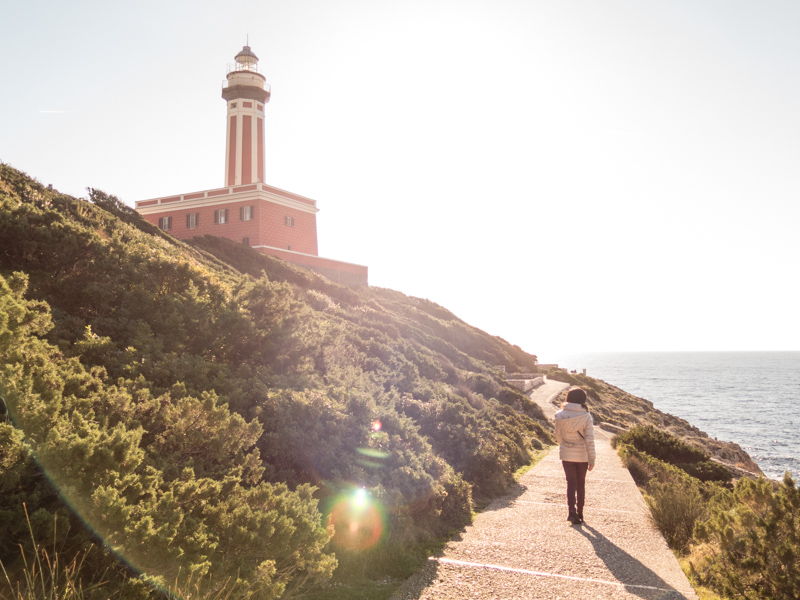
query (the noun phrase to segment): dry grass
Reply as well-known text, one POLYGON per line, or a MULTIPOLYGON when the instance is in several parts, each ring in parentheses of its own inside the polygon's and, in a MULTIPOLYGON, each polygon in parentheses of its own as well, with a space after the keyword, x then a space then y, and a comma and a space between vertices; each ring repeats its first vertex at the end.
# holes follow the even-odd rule
POLYGON ((661 531, 670 547, 679 552, 685 552, 692 536, 695 523, 706 514, 706 503, 697 487, 689 483, 683 483, 678 481, 664 482, 653 481, 648 485, 645 499, 650 509, 650 517, 654 525, 661 531))
MULTIPOLYGON (((104 572, 98 576, 92 575, 87 579, 91 582, 84 587, 85 575, 84 570, 85 562, 93 547, 77 553, 71 560, 66 559, 54 548, 49 551, 38 543, 34 536, 26 506, 23 504, 33 549, 27 551, 20 545, 20 556, 13 566, 4 564, 0 560, 0 600, 83 600, 90 597, 98 597, 97 591, 107 585, 104 572)), ((180 598, 184 600, 228 600, 235 587, 234 582, 228 581, 220 587, 216 585, 207 577, 189 577, 181 583, 178 579, 172 584, 160 586, 153 582, 154 587, 162 588, 169 598, 180 598)), ((54 530, 58 521, 54 520, 54 530)))
POLYGON ((532 459, 530 463, 517 469, 513 475, 515 481, 519 481, 524 475, 546 456, 552 447, 553 446, 545 446, 542 450, 538 450, 532 455, 532 459))
MULTIPOLYGON (((32 543, 32 550, 27 552, 20 545, 20 558, 14 568, 8 568, 0 561, 0 570, 3 576, 0 580, 0 600, 81 600, 94 590, 104 585, 103 577, 93 578, 94 582, 84 589, 81 574, 86 559, 92 548, 78 553, 70 560, 65 560, 54 548, 49 551, 41 546, 34 537, 27 509, 23 504, 32 543)), ((54 531, 58 521, 54 520, 54 531)))
POLYGON ((678 560, 681 567, 697 593, 700 600, 726 600, 726 598, 718 594, 711 589, 705 586, 700 582, 697 572, 698 561, 705 562, 705 558, 712 549, 705 544, 700 545, 693 545, 690 553, 684 556, 678 555, 678 560))

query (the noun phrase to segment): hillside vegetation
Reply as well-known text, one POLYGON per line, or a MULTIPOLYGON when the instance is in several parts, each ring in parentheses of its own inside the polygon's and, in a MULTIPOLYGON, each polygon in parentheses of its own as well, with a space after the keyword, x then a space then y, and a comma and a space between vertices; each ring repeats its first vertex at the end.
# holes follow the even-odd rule
POLYGON ((88 201, 59 194, 7 165, 0 165, 0 516, 0 581, 19 581, 36 542, 70 561, 79 556, 85 598, 148 598, 167 590, 184 592, 199 581, 208 597, 289 598, 331 579, 407 575, 428 546, 469 522, 474 497, 488 498, 507 491, 514 472, 553 438, 539 408, 504 382, 501 367, 512 373, 534 370, 535 356, 466 324, 436 303, 377 288, 350 289, 226 240, 205 237, 188 245, 160 232, 112 196, 90 189, 88 201))
POLYGON ((713 591, 723 598, 747 600, 789 599, 798 597, 800 570, 796 567, 800 551, 800 489, 788 471, 780 483, 765 478, 742 477, 732 483, 730 472, 717 462, 711 462, 707 453, 673 435, 649 425, 639 425, 616 436, 613 443, 644 495, 654 524, 660 529, 669 545, 680 558, 685 571, 696 587, 713 591))

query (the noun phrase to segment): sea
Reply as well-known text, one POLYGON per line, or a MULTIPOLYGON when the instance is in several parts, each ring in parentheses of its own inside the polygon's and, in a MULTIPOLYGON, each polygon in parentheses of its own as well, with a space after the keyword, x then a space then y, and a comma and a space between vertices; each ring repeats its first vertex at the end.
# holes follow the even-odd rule
POLYGON ((782 479, 787 470, 796 478, 800 473, 800 352, 637 352, 633 353, 587 353, 540 357, 542 363, 558 363, 560 367, 581 372, 586 369, 586 375, 603 380, 627 392, 651 401, 658 410, 683 418, 712 437, 737 443, 747 451, 768 478, 782 479))

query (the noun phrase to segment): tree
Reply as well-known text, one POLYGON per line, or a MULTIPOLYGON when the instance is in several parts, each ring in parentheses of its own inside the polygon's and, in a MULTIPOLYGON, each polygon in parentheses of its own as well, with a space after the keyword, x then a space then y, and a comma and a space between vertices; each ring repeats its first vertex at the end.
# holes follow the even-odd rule
POLYGON ((707 563, 696 571, 700 579, 718 590, 727 597, 751 600, 787 600, 800 598, 800 569, 797 564, 800 559, 800 491, 788 473, 777 487, 770 481, 762 478, 757 480, 741 478, 734 489, 733 498, 723 496, 712 504, 712 515, 709 520, 696 526, 694 535, 699 541, 708 543, 712 550, 707 563))

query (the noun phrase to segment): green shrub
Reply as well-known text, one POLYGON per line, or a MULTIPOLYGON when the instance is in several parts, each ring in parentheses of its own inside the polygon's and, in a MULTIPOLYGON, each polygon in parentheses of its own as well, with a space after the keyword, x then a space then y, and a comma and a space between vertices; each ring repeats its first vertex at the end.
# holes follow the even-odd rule
POLYGON ((627 467, 637 486, 645 486, 654 476, 654 470, 639 456, 628 452, 623 460, 624 465, 627 467))
POLYGON ((693 477, 705 482, 713 481, 720 482, 729 482, 733 476, 731 472, 728 468, 721 464, 710 460, 694 463, 675 464, 680 468, 693 477))
POLYGON ((466 385, 476 394, 480 394, 486 398, 496 398, 500 390, 499 384, 492 378, 482 374, 470 373, 465 378, 466 385))
MULTIPOLYGON (((177 581, 209 574, 216 583, 239 577, 248 582, 237 590, 237 595, 257 594, 272 599, 315 578, 328 578, 335 566, 335 558, 322 551, 330 536, 321 522, 313 487, 258 482, 263 468, 253 447, 262 429, 219 404, 213 392, 204 393, 200 399, 186 396, 184 385, 174 386, 176 397, 166 394, 156 399, 131 381, 108 382, 102 369, 87 370, 75 359, 65 359, 54 347, 39 337, 50 329, 50 316, 44 304, 24 300, 26 277, 15 276, 7 280, 0 276, 0 380, 12 424, 0 422, 0 560, 7 561, 18 544, 39 555, 19 516, 24 503, 31 503, 31 532, 63 509, 54 487, 75 512, 92 525, 93 534, 73 516, 66 541, 80 548, 95 536, 157 581, 177 581)), ((122 582, 118 563, 105 548, 84 561, 89 571, 100 572, 115 565, 109 594, 122 582)))
POLYGON ((756 599, 797 599, 800 585, 800 492, 788 472, 780 485, 765 479, 754 480, 743 478, 738 481, 732 494, 721 493, 711 501, 709 520, 697 524, 694 534, 698 541, 705 544, 702 555, 693 562, 694 574, 700 582, 714 588, 727 598, 756 599))
POLYGON ((695 524, 705 513, 705 502, 698 486, 689 481, 663 482, 653 480, 648 484, 645 499, 650 509, 650 516, 652 521, 664 536, 669 546, 674 550, 681 552, 685 551, 691 538, 695 524))
POLYGON ((670 547, 679 552, 685 551, 690 540, 695 523, 705 515, 705 494, 701 482, 678 467, 640 451, 631 444, 622 444, 620 435, 613 440, 623 462, 630 472, 635 482, 645 490, 645 499, 650 509, 650 517, 655 526, 661 531, 670 547))
POLYGON ((644 426, 640 425, 614 437, 612 443, 615 448, 621 445, 630 445, 640 452, 677 467, 691 476, 702 481, 730 482, 732 474, 728 468, 721 464, 710 460, 709 456, 701 450, 687 444, 675 436, 649 425, 644 426))
POLYGON ((663 461, 638 450, 632 444, 622 444, 614 437, 614 443, 623 462, 630 469, 631 464, 636 472, 631 473, 639 487, 645 487, 650 481, 655 480, 662 482, 684 481, 689 479, 689 475, 684 471, 676 466, 663 461))
POLYGON ((692 464, 707 461, 708 457, 703 451, 687 444, 678 438, 666 432, 660 430, 650 425, 640 425, 618 435, 618 443, 632 444, 636 449, 671 464, 692 464))
POLYGON ((573 386, 580 386, 581 382, 577 375, 578 374, 571 374, 565 370, 561 369, 552 369, 547 372, 547 377, 549 380, 558 381, 569 384, 573 386))

